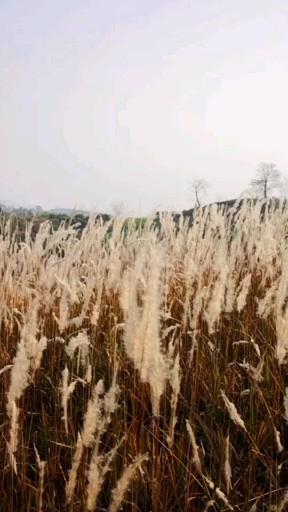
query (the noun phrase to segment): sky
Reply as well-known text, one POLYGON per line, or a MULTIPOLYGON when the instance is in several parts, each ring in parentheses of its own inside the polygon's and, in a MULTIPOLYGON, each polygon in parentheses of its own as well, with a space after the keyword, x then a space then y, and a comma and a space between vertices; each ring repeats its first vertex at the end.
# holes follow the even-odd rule
POLYGON ((99 212, 110 212, 120 205, 129 213, 140 215, 156 209, 182 210, 193 207, 194 199, 190 186, 192 179, 204 179, 210 184, 202 202, 218 201, 237 197, 247 189, 260 162, 274 162, 283 174, 288 173, 288 30, 288 0, 50 0, 44 3, 37 0, 2 0, 0 4, 0 132, 1 142, 0 201, 28 207, 40 205, 45 209, 60 207, 89 209, 99 212))

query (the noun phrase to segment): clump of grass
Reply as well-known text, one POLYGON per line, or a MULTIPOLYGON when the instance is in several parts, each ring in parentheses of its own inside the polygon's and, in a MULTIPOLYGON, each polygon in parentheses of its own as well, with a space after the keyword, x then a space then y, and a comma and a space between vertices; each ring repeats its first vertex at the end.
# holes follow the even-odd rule
POLYGON ((286 231, 288 212, 285 204, 275 207, 264 202, 241 201, 230 211, 215 206, 196 211, 192 227, 182 217, 177 226, 170 215, 159 215, 158 228, 152 219, 140 224, 120 218, 105 224, 92 216, 81 234, 73 225, 61 224, 57 230, 47 221, 33 234, 33 224, 27 225, 25 240, 19 241, 16 228, 9 220, 0 225, 0 321, 1 335, 0 358, 0 474, 1 478, 0 509, 6 512, 33 510, 49 512, 68 510, 75 512, 99 510, 135 510, 159 512, 213 510, 284 510, 287 502, 287 481, 285 472, 287 421, 287 246, 286 231))

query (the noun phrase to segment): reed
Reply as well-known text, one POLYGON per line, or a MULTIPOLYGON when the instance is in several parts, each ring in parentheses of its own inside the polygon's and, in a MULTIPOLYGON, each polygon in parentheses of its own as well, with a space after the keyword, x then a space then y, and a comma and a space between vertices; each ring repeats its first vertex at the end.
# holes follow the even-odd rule
POLYGON ((256 201, 241 201, 230 211, 214 206, 197 210, 192 227, 181 218, 177 227, 171 215, 160 215, 158 228, 151 218, 140 224, 130 220, 116 219, 106 224, 92 216, 82 233, 76 226, 62 224, 55 230, 49 222, 44 222, 32 238, 33 223, 26 226, 25 240, 20 240, 12 219, 0 223, 0 507, 1 511, 73 512, 110 510, 168 512, 284 510, 287 505, 287 420, 288 244, 286 236, 288 217, 287 205, 256 201))

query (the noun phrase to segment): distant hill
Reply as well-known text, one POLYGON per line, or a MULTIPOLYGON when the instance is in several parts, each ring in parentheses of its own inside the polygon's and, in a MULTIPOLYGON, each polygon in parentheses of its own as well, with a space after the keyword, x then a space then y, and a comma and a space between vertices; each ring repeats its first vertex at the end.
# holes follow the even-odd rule
POLYGON ((69 216, 74 215, 78 215, 89 216, 91 212, 79 209, 59 208, 53 208, 55 209, 45 210, 46 213, 51 213, 57 215, 65 215, 69 216))
POLYGON ((0 211, 8 213, 14 213, 19 215, 28 216, 32 214, 37 215, 46 214, 61 215, 65 215, 69 217, 71 216, 80 215, 87 217, 90 215, 90 212, 85 210, 68 208, 56 208, 45 210, 39 205, 31 207, 14 206, 0 202, 0 211))
MULTIPOLYGON (((220 207, 230 215, 231 215, 232 221, 239 210, 243 205, 245 203, 253 205, 260 199, 256 198, 242 198, 240 199, 234 199, 214 202, 210 204, 202 205, 201 204, 200 209, 203 213, 208 208, 209 208, 213 205, 220 207)), ((282 208, 287 208, 287 199, 281 200, 276 197, 272 197, 262 201, 260 212, 260 219, 263 220, 265 211, 273 208, 278 209, 282 204, 282 208)), ((172 216, 177 227, 179 228, 180 218, 184 218, 187 223, 189 227, 192 227, 195 215, 199 211, 199 207, 195 207, 188 210, 184 210, 180 213, 172 212, 172 216)), ((161 220, 161 215, 166 212, 161 212, 157 211, 155 217, 155 221, 156 225, 160 226, 161 220)))

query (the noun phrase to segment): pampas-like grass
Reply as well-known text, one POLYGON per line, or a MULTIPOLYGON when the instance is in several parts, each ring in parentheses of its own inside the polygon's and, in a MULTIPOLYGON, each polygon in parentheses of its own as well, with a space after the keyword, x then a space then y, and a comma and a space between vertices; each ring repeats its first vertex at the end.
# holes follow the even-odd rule
POLYGON ((39 482, 37 492, 37 512, 42 512, 43 508, 43 500, 44 484, 45 470, 46 466, 46 462, 41 460, 35 444, 34 445, 35 455, 38 468, 39 476, 39 482))
POLYGON ((224 475, 226 483, 226 492, 227 496, 229 495, 230 491, 232 488, 231 477, 232 479, 232 473, 230 459, 230 441, 229 434, 225 439, 225 454, 224 471, 224 475))
POLYGON ((19 413, 19 409, 16 404, 15 400, 13 400, 11 405, 10 418, 11 423, 10 424, 10 439, 9 441, 10 453, 14 454, 16 452, 18 443, 18 425, 19 413))
POLYGON ((248 273, 243 279, 237 291, 238 294, 236 299, 237 311, 240 312, 242 311, 246 304, 247 296, 249 292, 251 284, 251 273, 248 273))
POLYGON ((285 389, 284 400, 283 399, 284 411, 284 416, 287 424, 288 422, 288 388, 286 385, 285 389))
POLYGON ((229 501, 226 496, 225 493, 218 488, 215 488, 215 493, 217 497, 223 501, 226 507, 230 510, 234 510, 234 509, 229 502, 229 501))
POLYGON ((66 433, 68 433, 68 401, 70 397, 73 393, 75 388, 78 381, 78 379, 74 381, 69 384, 69 371, 66 365, 65 368, 62 373, 62 384, 61 391, 62 399, 63 417, 65 428, 66 433))
POLYGON ((196 467, 198 471, 202 474, 202 466, 201 461, 199 455, 199 449, 197 445, 194 433, 192 428, 191 425, 187 419, 186 420, 186 428, 188 433, 192 448, 192 460, 196 467))
POLYGON ((167 443, 170 449, 172 449, 174 438, 174 434, 175 428, 177 421, 177 415, 176 417, 178 399, 180 391, 180 384, 181 380, 180 373, 180 357, 178 352, 176 356, 172 359, 173 363, 171 364, 172 368, 171 369, 170 380, 172 391, 171 400, 170 398, 171 406, 171 412, 169 430, 169 434, 167 437, 167 443))
POLYGON ((170 374, 170 368, 169 359, 162 349, 159 334, 161 306, 161 274, 163 265, 161 256, 154 247, 151 247, 150 254, 144 256, 141 251, 139 255, 139 259, 136 263, 135 273, 126 273, 125 277, 124 292, 122 296, 122 304, 126 317, 125 322, 124 343, 127 354, 133 362, 135 367, 139 372, 141 381, 150 383, 152 408, 154 416, 159 416, 159 411, 160 399, 164 391, 164 388, 170 374), (143 306, 138 306, 139 296, 143 306), (148 256, 149 259, 145 261, 148 256))
MULTIPOLYGON (((37 322, 37 315, 40 302, 36 299, 29 303, 28 309, 26 314, 22 319, 23 325, 21 329, 21 338, 18 344, 17 351, 13 361, 13 365, 11 371, 11 376, 10 387, 7 396, 7 413, 10 420, 10 430, 9 453, 15 454, 17 448, 18 439, 17 437, 19 413, 18 404, 20 398, 29 384, 31 378, 30 371, 34 372, 39 368, 43 353, 47 345, 47 339, 43 335, 38 342, 35 336, 38 331, 37 322)), ((11 461, 15 467, 15 460, 11 461)))
POLYGON ((216 496, 222 501, 229 510, 234 510, 234 509, 229 502, 225 494, 220 488, 215 486, 215 484, 210 477, 204 476, 203 474, 203 477, 209 488, 214 491, 216 496))
POLYGON ((284 448, 281 442, 280 432, 276 430, 276 429, 274 426, 275 440, 276 441, 277 453, 279 454, 283 452, 284 448))
POLYGON ((17 351, 16 355, 13 360, 13 366, 11 372, 11 379, 10 388, 7 397, 7 407, 9 418, 12 411, 15 400, 19 400, 23 392, 28 385, 29 381, 29 376, 30 360, 27 355, 25 344, 23 339, 21 339, 18 345, 17 351))
POLYGON ((71 337, 68 344, 65 348, 66 352, 70 359, 73 359, 75 351, 78 351, 77 368, 78 375, 79 373, 80 364, 83 368, 87 367, 89 353, 89 349, 91 345, 88 337, 86 331, 81 331, 75 336, 71 337))
POLYGON ((111 502, 109 506, 108 512, 117 512, 123 501, 126 492, 131 481, 135 476, 136 470, 142 466, 143 462, 149 459, 148 453, 142 455, 138 455, 128 467, 124 469, 123 474, 117 482, 115 489, 112 490, 112 498, 111 502))
POLYGON ((112 383, 108 391, 104 395, 104 387, 103 380, 99 380, 94 388, 92 397, 89 401, 85 415, 81 435, 79 432, 71 469, 69 472, 69 478, 66 484, 66 498, 68 505, 72 502, 75 490, 77 474, 82 458, 84 447, 93 449, 88 471, 87 475, 88 479, 87 492, 87 510, 94 510, 98 495, 104 482, 105 474, 110 470, 110 466, 116 453, 118 448, 123 440, 122 440, 107 454, 99 454, 99 447, 101 439, 111 421, 111 416, 115 411, 118 406, 117 400, 119 392, 119 388, 116 383, 117 373, 117 363, 114 368, 112 383))
POLYGON ((235 424, 239 426, 245 431, 246 431, 246 427, 244 422, 237 410, 235 404, 228 399, 224 391, 222 389, 221 391, 221 395, 223 399, 226 408, 229 414, 230 418, 235 424))
POLYGON ((30 361, 27 355, 23 339, 21 339, 19 343, 16 355, 13 360, 13 366, 11 372, 11 379, 10 388, 7 397, 7 412, 10 423, 9 453, 11 466, 14 468, 15 473, 17 472, 16 467, 16 460, 14 455, 17 449, 18 441, 18 426, 19 410, 16 402, 18 402, 29 383, 29 375, 30 361))
POLYGON ((80 433, 78 433, 77 441, 71 468, 69 472, 69 477, 66 483, 65 494, 66 492, 66 500, 69 505, 72 501, 74 496, 77 480, 77 474, 79 466, 80 466, 84 449, 84 444, 80 433))
POLYGON ((280 313, 276 315, 276 326, 277 342, 275 352, 276 357, 278 361, 279 365, 283 365, 285 362, 288 350, 288 310, 287 308, 284 314, 280 314, 280 313))
MULTIPOLYGON (((285 364, 287 360, 287 322, 288 209, 250 200, 234 206, 229 212, 215 206, 196 210, 191 228, 184 216, 175 219, 165 213, 151 219, 136 221, 121 219, 106 224, 93 216, 81 232, 64 222, 56 229, 47 221, 37 232, 30 222, 21 240, 13 219, 4 224, 0 218, 0 327, 1 331, 0 384, 2 407, 7 413, 0 422, 0 458, 11 466, 17 478, 0 463, 1 482, 0 509, 16 510, 20 501, 28 509, 45 487, 42 509, 53 512, 63 498, 65 479, 67 507, 75 510, 105 508, 125 501, 125 485, 121 479, 136 453, 148 452, 151 460, 142 476, 141 495, 134 483, 131 508, 164 512, 175 508, 196 512, 219 501, 219 508, 248 510, 253 502, 259 509, 278 502, 283 474, 272 451, 283 452, 282 440, 288 416, 285 364), (247 434, 235 436, 231 454, 227 437, 227 415, 220 410, 219 389, 222 403, 232 421, 247 434), (44 461, 33 470, 33 442, 46 462, 47 486, 44 477, 44 461), (189 416, 206 451, 203 461, 191 424, 182 419, 189 416), (241 415, 229 398, 229 392, 241 406, 241 415), (150 396, 139 382, 149 383, 150 396), (119 408, 119 390, 123 399, 119 408), (69 452, 73 458, 68 468, 69 452)), ((282 508, 287 506, 284 493, 282 508)))
POLYGON ((101 410, 103 402, 101 396, 104 392, 104 385, 102 380, 99 380, 97 384, 94 388, 92 398, 89 400, 86 413, 85 412, 83 427, 81 434, 78 433, 76 448, 73 459, 71 468, 69 472, 69 477, 66 486, 66 499, 68 504, 72 502, 74 494, 78 469, 80 465, 82 458, 84 447, 91 447, 95 440, 95 431, 97 427, 102 427, 102 415, 101 410))
POLYGON ((102 413, 104 388, 104 384, 101 378, 95 386, 93 390, 93 394, 91 399, 89 400, 86 413, 85 412, 82 434, 83 446, 87 447, 91 446, 94 442, 94 434, 96 429, 102 430, 102 413))
POLYGON ((99 444, 101 433, 96 440, 91 458, 87 475, 88 482, 87 487, 87 499, 86 503, 88 512, 93 512, 96 506, 98 496, 102 487, 104 482, 105 476, 110 469, 119 448, 123 442, 125 438, 123 437, 107 454, 103 455, 104 454, 99 455, 99 444))

